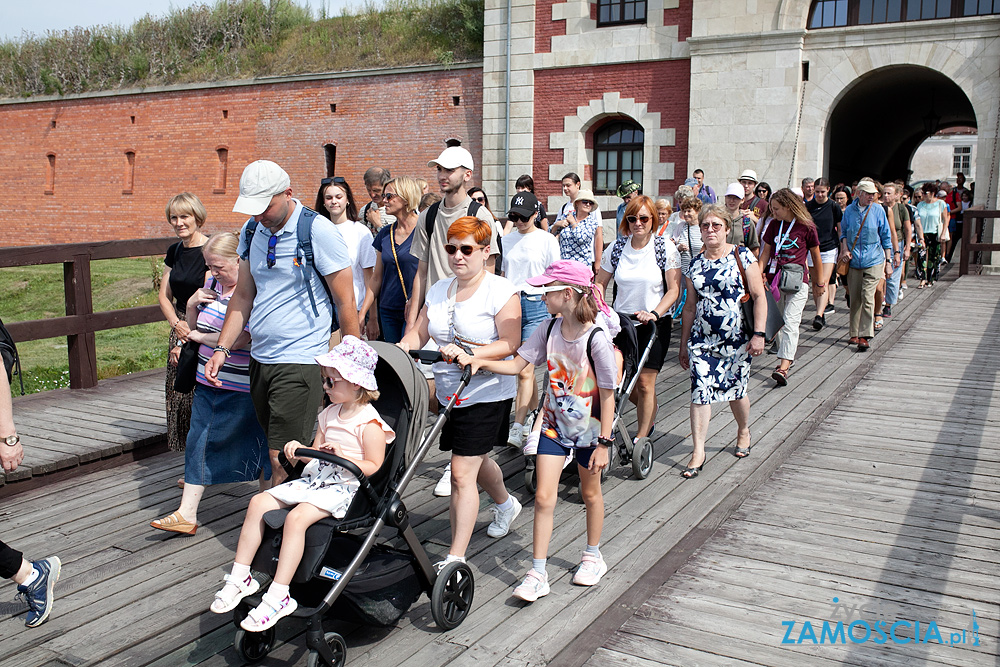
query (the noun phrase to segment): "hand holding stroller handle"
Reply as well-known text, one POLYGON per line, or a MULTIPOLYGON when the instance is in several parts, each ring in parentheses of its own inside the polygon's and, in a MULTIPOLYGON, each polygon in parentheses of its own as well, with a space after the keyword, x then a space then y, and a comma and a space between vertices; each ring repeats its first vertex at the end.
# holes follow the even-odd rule
POLYGON ((421 349, 419 350, 410 350, 409 353, 411 357, 423 363, 428 364, 444 361, 444 359, 440 352, 435 350, 425 350, 421 349))
POLYGON ((360 481, 360 486, 373 504, 377 505, 380 499, 364 474, 356 464, 337 455, 331 452, 308 448, 300 448, 295 451, 296 458, 316 458, 341 466, 356 477, 360 481))

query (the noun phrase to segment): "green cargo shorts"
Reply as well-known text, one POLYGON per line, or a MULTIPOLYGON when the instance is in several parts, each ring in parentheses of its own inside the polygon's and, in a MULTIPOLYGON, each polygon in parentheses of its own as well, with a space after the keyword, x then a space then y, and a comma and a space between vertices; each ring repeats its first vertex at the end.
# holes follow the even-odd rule
POLYGON ((321 370, 319 364, 262 364, 251 358, 249 369, 250 373, 250 392, 258 420, 267 436, 269 449, 281 451, 287 442, 295 439, 307 447, 311 447, 317 418, 323 395, 321 370))

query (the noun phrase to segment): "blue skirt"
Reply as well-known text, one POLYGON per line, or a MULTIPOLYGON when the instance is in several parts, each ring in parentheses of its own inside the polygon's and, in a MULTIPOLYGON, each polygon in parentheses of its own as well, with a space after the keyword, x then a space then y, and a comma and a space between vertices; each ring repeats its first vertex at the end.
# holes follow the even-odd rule
POLYGON ((249 393, 221 389, 198 383, 194 391, 190 430, 187 437, 184 478, 186 483, 205 485, 251 481, 257 480, 263 471, 266 479, 270 479, 271 469, 266 436, 257 419, 251 398, 249 393))

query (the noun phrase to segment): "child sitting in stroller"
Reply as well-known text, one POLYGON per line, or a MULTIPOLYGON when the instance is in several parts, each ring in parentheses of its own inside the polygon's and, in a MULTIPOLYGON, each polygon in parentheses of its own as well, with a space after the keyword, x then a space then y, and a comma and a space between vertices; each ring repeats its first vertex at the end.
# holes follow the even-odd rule
MULTIPOLYGON (((300 478, 279 485, 257 495, 251 500, 240 536, 233 568, 209 609, 217 614, 233 611, 243 598, 256 592, 260 584, 250 575, 250 565, 261 543, 266 512, 294 506, 286 519, 277 568, 272 582, 261 602, 240 624, 249 632, 265 631, 296 610, 297 602, 289 596, 289 585, 302 558, 307 528, 326 517, 343 518, 359 486, 359 480, 344 468, 315 458, 306 465, 300 478)), ((374 373, 378 359, 376 351, 354 336, 348 335, 330 352, 315 358, 322 368, 324 390, 332 403, 319 414, 319 425, 312 448, 329 451, 356 464, 367 477, 377 472, 384 460, 387 443, 396 436, 370 403, 379 397, 374 373)), ((283 450, 290 463, 296 463, 295 451, 304 446, 296 441, 289 441, 283 450)))

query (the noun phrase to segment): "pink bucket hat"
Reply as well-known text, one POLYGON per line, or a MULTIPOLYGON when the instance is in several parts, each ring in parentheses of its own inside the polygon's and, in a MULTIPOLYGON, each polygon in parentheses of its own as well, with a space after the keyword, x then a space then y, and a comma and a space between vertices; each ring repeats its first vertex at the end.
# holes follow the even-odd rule
POLYGON ((374 373, 378 359, 378 354, 373 348, 353 335, 346 335, 339 344, 327 353, 316 357, 316 362, 322 366, 336 369, 345 380, 369 390, 377 390, 377 385, 374 373))

